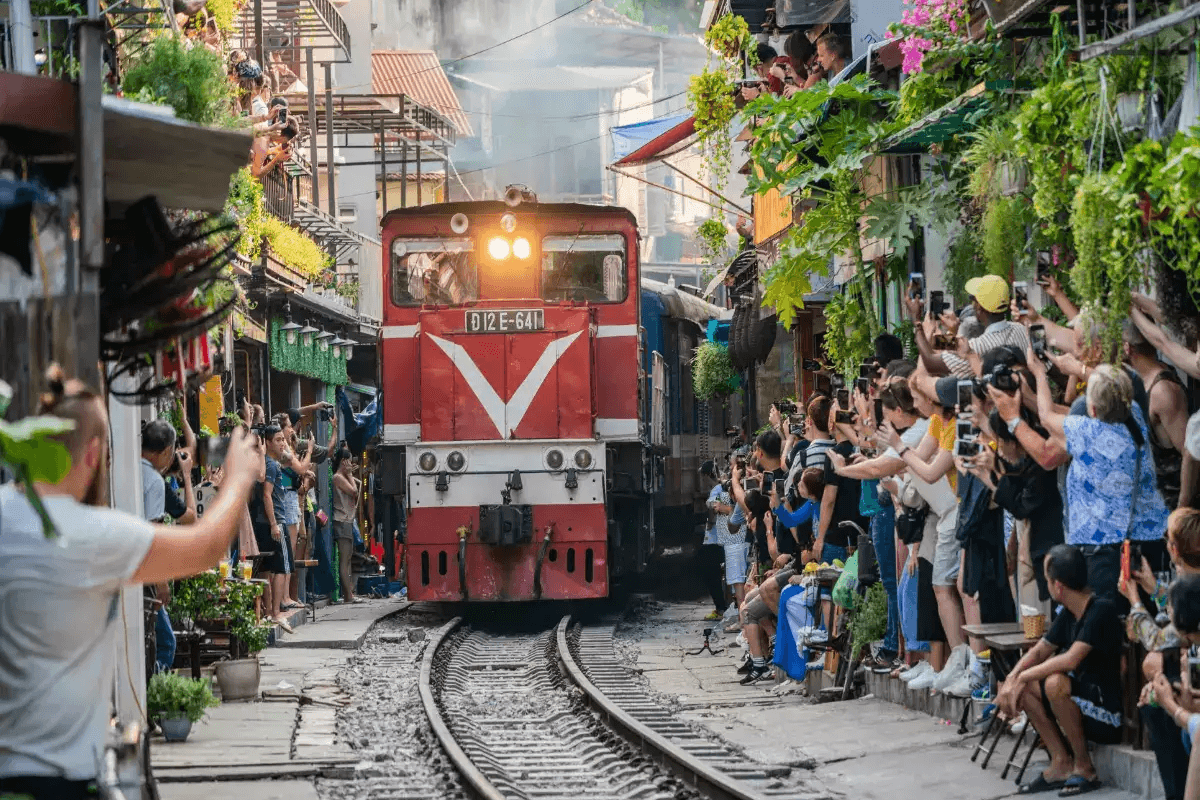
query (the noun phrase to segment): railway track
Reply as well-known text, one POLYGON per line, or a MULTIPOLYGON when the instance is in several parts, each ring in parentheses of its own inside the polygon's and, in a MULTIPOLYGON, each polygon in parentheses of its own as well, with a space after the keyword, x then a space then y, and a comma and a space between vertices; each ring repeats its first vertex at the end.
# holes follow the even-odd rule
POLYGON ((790 767, 762 768, 730 753, 728 747, 700 735, 638 687, 614 655, 612 626, 571 629, 568 615, 552 630, 530 635, 502 635, 462 628, 458 618, 437 631, 423 657, 419 690, 434 733, 472 794, 485 799, 536 798, 680 800, 689 797, 735 800, 812 795, 786 779, 790 767))

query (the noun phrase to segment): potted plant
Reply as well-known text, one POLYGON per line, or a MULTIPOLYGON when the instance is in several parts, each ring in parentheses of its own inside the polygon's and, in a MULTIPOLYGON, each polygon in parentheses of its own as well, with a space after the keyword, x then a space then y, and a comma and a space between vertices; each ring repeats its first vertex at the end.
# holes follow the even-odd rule
POLYGON ((151 678, 147 690, 147 704, 149 716, 159 724, 167 741, 186 741, 192 725, 202 719, 208 708, 215 707, 220 704, 213 695, 208 680, 185 677, 171 671, 158 672, 151 678))
POLYGON ((218 662, 214 666, 223 700, 251 699, 257 696, 261 670, 257 653, 266 647, 269 641, 271 627, 260 622, 255 612, 255 600, 262 592, 261 586, 253 583, 227 582, 223 599, 222 608, 228 618, 235 658, 218 662))

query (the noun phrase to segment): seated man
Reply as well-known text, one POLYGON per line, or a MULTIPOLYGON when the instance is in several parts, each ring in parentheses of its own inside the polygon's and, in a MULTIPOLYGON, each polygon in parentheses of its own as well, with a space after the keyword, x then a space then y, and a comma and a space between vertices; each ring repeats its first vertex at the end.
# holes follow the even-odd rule
POLYGON ((1053 547, 1045 558, 1045 573, 1052 600, 1064 607, 1043 639, 1022 657, 1001 688, 996 700, 1002 714, 1011 719, 1024 709, 1052 758, 1049 767, 1019 791, 1024 794, 1062 789, 1061 797, 1092 791, 1100 786, 1087 746, 1088 741, 1109 744, 1120 742, 1122 721, 1121 671, 1122 631, 1116 606, 1109 600, 1094 595, 1088 586, 1086 561, 1080 549, 1066 544, 1053 547))

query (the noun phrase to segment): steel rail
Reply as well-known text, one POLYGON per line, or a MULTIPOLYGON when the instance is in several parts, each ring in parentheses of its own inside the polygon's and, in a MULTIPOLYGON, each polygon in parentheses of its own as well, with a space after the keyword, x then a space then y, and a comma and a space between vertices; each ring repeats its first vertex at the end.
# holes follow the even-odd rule
POLYGON ((659 764, 711 800, 759 800, 761 792, 716 770, 674 744, 620 707, 595 686, 571 654, 567 634, 571 619, 568 614, 558 624, 557 635, 558 653, 570 678, 584 693, 589 704, 608 726, 616 730, 659 764))
POLYGON ((418 688, 427 718, 439 742, 456 769, 476 796, 488 800, 506 800, 506 796, 494 786, 474 764, 458 743, 443 718, 432 689, 433 662, 437 652, 446 639, 462 622, 462 617, 455 617, 435 633, 423 657, 418 688))

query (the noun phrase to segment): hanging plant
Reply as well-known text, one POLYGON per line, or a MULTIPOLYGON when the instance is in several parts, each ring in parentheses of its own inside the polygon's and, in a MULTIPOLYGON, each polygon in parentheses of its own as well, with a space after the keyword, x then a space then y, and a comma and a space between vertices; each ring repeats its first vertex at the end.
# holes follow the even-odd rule
POLYGON ((738 385, 738 377, 729 355, 727 346, 706 340, 697 347, 692 363, 693 389, 696 397, 702 401, 729 394, 736 390, 738 385))
POLYGON ((740 54, 745 51, 756 60, 756 50, 750 46, 753 40, 744 19, 734 14, 727 14, 711 26, 704 36, 710 50, 708 60, 702 72, 690 78, 688 91, 689 105, 693 112, 695 130, 702 149, 705 166, 710 184, 719 194, 726 185, 732 162, 732 136, 730 127, 737 112, 735 101, 736 83, 740 69, 740 54))
POLYGON ((980 239, 983 261, 988 273, 1009 279, 1010 275, 1017 275, 1019 279, 1025 279, 1031 262, 1027 246, 1025 209, 1026 203, 1022 197, 994 197, 988 204, 981 219, 980 239))
POLYGON ((180 119, 203 125, 225 124, 233 115, 233 93, 221 56, 206 47, 187 47, 182 36, 163 35, 154 39, 125 72, 122 84, 123 91, 133 94, 146 90, 170 105, 180 119))
POLYGON ((719 216, 715 216, 706 220, 699 225, 696 234, 705 258, 711 262, 718 262, 728 255, 727 235, 728 231, 723 219, 719 216))
POLYGON ((280 328, 286 321, 281 318, 275 318, 270 321, 269 349, 272 368, 320 380, 332 386, 346 385, 349 381, 346 369, 346 358, 342 355, 334 356, 332 347, 322 351, 318 344, 305 345, 298 339, 296 344, 288 344, 280 328))
POLYGON ((873 352, 873 341, 874 335, 873 316, 867 312, 861 301, 857 284, 862 282, 856 279, 846 285, 842 294, 834 295, 826 305, 824 311, 826 330, 824 337, 824 349, 835 370, 849 382, 857 377, 859 365, 873 352))
POLYGON ((333 259, 313 241, 310 237, 273 216, 268 214, 262 218, 262 229, 272 254, 285 264, 300 273, 311 281, 316 281, 327 270, 333 267, 333 259))

